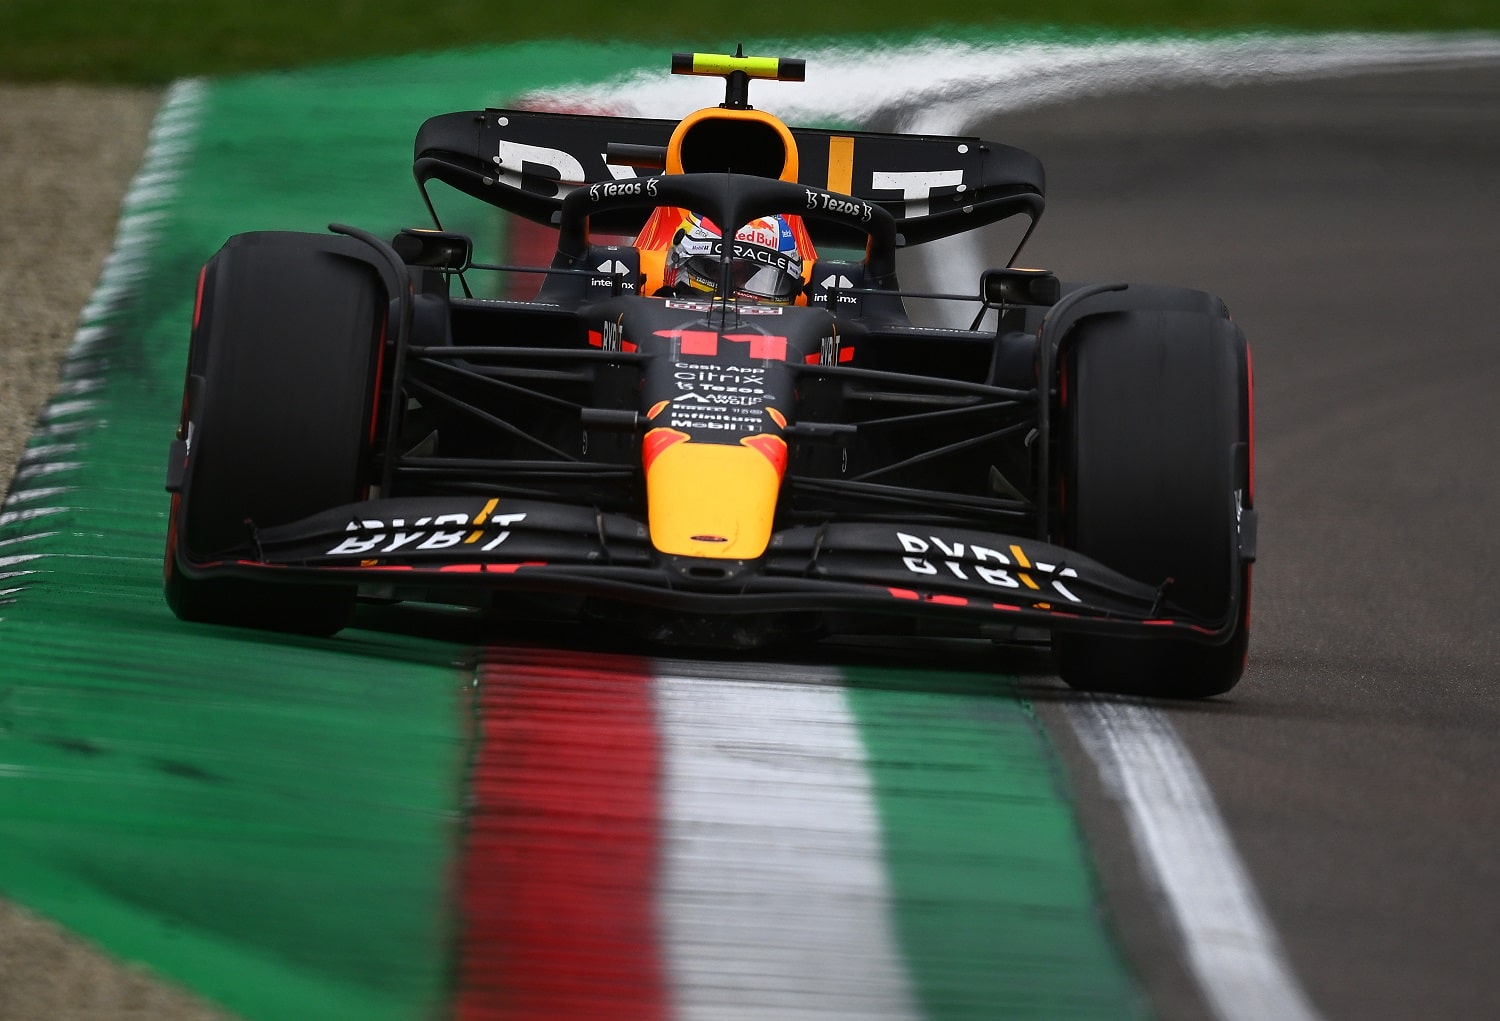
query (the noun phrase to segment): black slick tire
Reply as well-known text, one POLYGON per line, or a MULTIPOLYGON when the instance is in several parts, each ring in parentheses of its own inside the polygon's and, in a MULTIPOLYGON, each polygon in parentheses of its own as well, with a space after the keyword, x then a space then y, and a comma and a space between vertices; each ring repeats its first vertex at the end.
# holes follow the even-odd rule
POLYGON ((1243 673, 1248 645, 1249 569, 1239 564, 1238 507, 1249 498, 1249 403, 1247 354, 1241 332, 1226 318, 1174 310, 1130 310, 1091 316, 1079 322, 1063 347, 1063 516, 1064 544, 1139 581, 1162 587, 1166 601, 1204 621, 1225 620, 1233 607, 1236 618, 1226 642, 1206 645, 1189 639, 1060 634, 1053 638, 1060 677, 1075 689, 1167 698, 1204 698, 1231 690, 1243 673))
POLYGON ((205 268, 189 359, 184 428, 190 435, 186 474, 175 500, 165 566, 165 599, 180 619, 309 634, 334 634, 351 620, 355 598, 354 586, 267 583, 236 578, 190 577, 180 569, 183 556, 203 561, 248 539, 251 529, 283 524, 359 498, 367 491, 376 375, 388 302, 384 286, 359 241, 324 235, 259 232, 232 237, 205 268))

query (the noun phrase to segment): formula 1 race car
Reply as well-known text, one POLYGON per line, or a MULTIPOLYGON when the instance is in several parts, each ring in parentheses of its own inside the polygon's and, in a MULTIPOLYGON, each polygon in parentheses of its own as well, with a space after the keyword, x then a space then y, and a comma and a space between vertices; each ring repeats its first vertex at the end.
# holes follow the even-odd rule
POLYGON ((419 128, 413 169, 425 202, 433 180, 557 233, 550 266, 523 268, 475 261, 471 238, 441 229, 406 229, 390 241, 338 224, 327 234, 256 232, 230 237, 201 273, 181 423, 170 457, 166 598, 181 619, 330 634, 350 622, 357 599, 426 601, 625 627, 661 642, 739 648, 780 640, 881 632, 1051 642, 1061 677, 1077 688, 1178 697, 1206 697, 1232 688, 1244 669, 1255 533, 1249 348, 1217 297, 1161 285, 1062 285, 1053 273, 1007 266, 983 271, 969 295, 913 295, 897 286, 897 250, 1023 215, 1028 238, 1043 208, 1043 168, 1029 152, 983 139, 795 128, 747 103, 752 79, 803 80, 800 60, 674 54, 673 72, 723 76, 726 101, 678 121, 504 109, 436 115, 419 128), (915 298, 966 303, 977 314, 968 330, 915 324, 907 310, 915 298), (531 281, 526 298, 478 295, 498 279, 531 281))

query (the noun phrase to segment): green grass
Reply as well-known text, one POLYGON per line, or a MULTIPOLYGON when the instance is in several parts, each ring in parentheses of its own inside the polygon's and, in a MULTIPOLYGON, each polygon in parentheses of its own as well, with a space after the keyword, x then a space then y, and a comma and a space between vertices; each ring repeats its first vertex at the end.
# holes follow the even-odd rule
POLYGON ((436 0, 430 3, 388 0, 57 0, 0 0, 0 80, 157 84, 188 75, 236 73, 414 51, 450 50, 532 39, 635 40, 670 48, 728 49, 741 38, 819 37, 917 29, 944 22, 959 36, 967 28, 1022 23, 1103 29, 1215 31, 1272 27, 1287 29, 1441 30, 1500 29, 1500 4, 1493 0, 1161 0, 1055 0, 1044 7, 975 3, 971 0, 867 0, 828 0, 812 5, 781 0, 658 0, 654 3, 597 2, 512 4, 511 0, 436 0))

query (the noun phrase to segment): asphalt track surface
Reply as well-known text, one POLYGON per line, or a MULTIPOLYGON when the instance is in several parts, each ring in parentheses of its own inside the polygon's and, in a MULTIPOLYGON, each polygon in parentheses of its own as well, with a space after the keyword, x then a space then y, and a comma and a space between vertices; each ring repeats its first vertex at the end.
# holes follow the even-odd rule
MULTIPOLYGON (((1500 505, 1500 340, 1496 327, 1500 269, 1500 66, 1492 62, 1259 86, 1182 88, 1084 101, 995 118, 976 132, 1038 152, 1048 169, 1048 211, 1022 263, 1050 267, 1066 279, 1186 283, 1220 294, 1251 340, 1257 389, 1257 494, 1261 515, 1250 672, 1230 695, 1200 704, 1159 706, 1197 760, 1301 984, 1325 1018, 1500 1018, 1500 857, 1500 595, 1493 582, 1500 555, 1494 516, 1500 505)), ((1164 1017, 1207 1016, 1137 863, 1120 813, 1069 728, 1066 691, 1037 675, 1027 689, 1064 754, 1112 910, 1135 966, 1164 1017)))

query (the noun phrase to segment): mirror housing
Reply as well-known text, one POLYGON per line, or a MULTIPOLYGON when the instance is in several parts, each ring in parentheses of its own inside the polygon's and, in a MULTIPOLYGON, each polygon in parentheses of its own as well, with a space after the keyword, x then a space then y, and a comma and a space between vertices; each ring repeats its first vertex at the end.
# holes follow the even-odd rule
POLYGON ((1060 299, 1061 291, 1060 283, 1054 274, 1046 270, 1007 267, 984 270, 981 279, 981 296, 988 306, 1019 305, 1051 306, 1060 299))
POLYGON ((468 268, 472 259, 473 241, 466 235, 460 233, 418 228, 404 228, 392 241, 392 247, 406 265, 440 269, 452 272, 461 272, 468 268))

